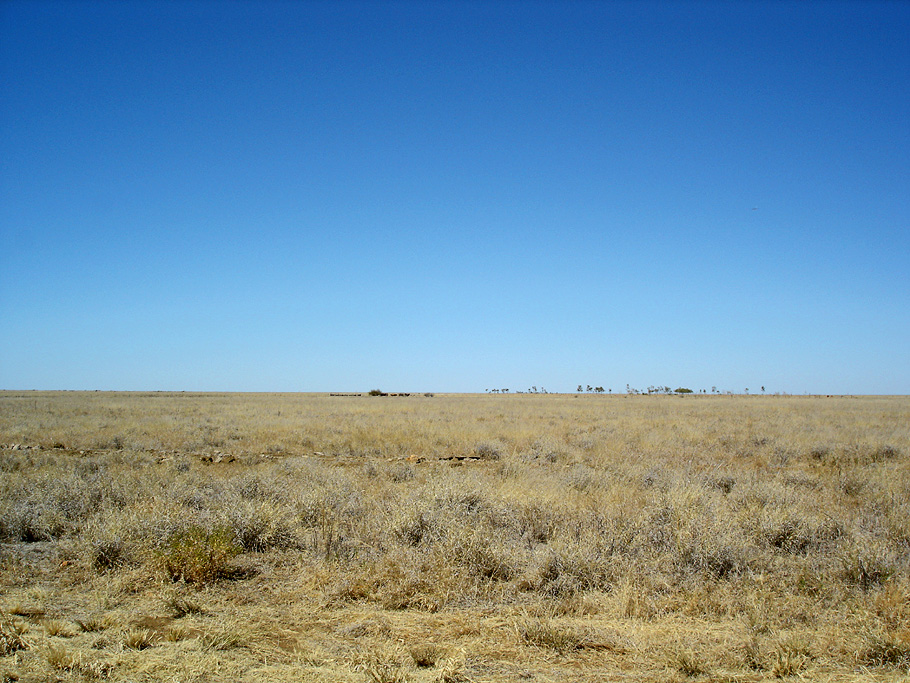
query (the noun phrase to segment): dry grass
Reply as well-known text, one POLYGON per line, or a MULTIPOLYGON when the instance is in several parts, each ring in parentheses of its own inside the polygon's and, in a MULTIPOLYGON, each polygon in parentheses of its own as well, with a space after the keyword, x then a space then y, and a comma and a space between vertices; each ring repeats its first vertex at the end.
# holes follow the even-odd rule
POLYGON ((140 394, 0 392, 0 675, 9 680, 353 681, 672 680, 905 680, 910 667, 910 398, 510 396, 338 397, 307 395, 140 394))

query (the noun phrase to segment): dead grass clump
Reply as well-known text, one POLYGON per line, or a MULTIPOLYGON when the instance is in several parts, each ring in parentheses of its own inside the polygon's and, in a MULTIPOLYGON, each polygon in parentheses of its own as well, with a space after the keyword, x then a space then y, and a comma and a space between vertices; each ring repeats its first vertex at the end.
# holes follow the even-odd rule
POLYGON ((102 572, 116 569, 124 565, 127 560, 127 552, 126 545, 122 539, 118 537, 111 538, 100 538, 92 540, 90 554, 92 566, 98 571, 102 572))
POLYGON ((164 634, 164 640, 168 642, 175 643, 185 640, 193 636, 194 630, 181 625, 170 627, 164 634))
POLYGON ((875 614, 888 629, 898 629, 910 625, 910 583, 905 579, 896 581, 890 581, 883 586, 881 590, 872 596, 872 608, 875 614))
POLYGON ((820 462, 825 462, 830 457, 832 449, 826 445, 817 445, 812 447, 807 451, 810 459, 820 462))
POLYGON ((771 673, 777 678, 784 678, 800 674, 806 670, 814 659, 811 649, 806 641, 793 635, 780 637, 772 654, 771 673))
POLYGON ((214 651, 225 651, 238 648, 244 648, 249 647, 252 643, 252 639, 251 634, 242 631, 236 628, 231 628, 229 624, 221 627, 204 633, 199 637, 200 644, 206 649, 214 651))
POLYGON ((897 562, 892 550, 873 539, 857 540, 840 554, 838 559, 840 564, 839 578, 847 584, 858 587, 865 591, 883 583, 893 576, 897 570, 897 562))
POLYGON ((447 649, 434 643, 422 643, 413 645, 407 648, 410 655, 416 666, 423 668, 434 667, 447 653, 447 649))
POLYGON ((736 483, 735 477, 727 476, 712 476, 705 483, 710 487, 720 491, 725 495, 730 494, 736 483))
POLYGON ((51 637, 70 638, 76 635, 74 630, 71 624, 62 620, 54 619, 44 621, 42 625, 46 634, 51 637))
POLYGON ((50 645, 45 653, 45 660, 55 669, 75 673, 88 680, 108 678, 115 667, 110 663, 102 660, 89 658, 83 652, 73 652, 62 646, 50 645))
POLYGON ((547 596, 558 598, 568 598, 591 590, 606 589, 611 586, 612 567, 607 558, 601 557, 596 547, 565 544, 565 547, 548 549, 529 569, 519 583, 519 588, 525 590, 534 590, 547 596))
POLYGON ((40 503, 30 500, 24 500, 12 504, 8 503, 0 518, 0 532, 4 538, 27 543, 46 541, 53 541, 64 534, 66 527, 66 521, 63 512, 46 503, 40 503))
POLYGON ((888 444, 880 444, 869 448, 867 457, 871 463, 879 463, 896 459, 900 457, 901 453, 900 449, 888 444))
POLYGON ((671 653, 669 664, 671 668, 675 669, 687 677, 696 677, 706 673, 708 670, 702 658, 692 648, 680 648, 671 653))
POLYGON ((390 636, 392 631, 390 621, 385 616, 381 616, 367 619, 344 625, 337 630, 342 636, 352 638, 362 638, 366 637, 386 639, 390 636))
POLYGON ((413 481, 416 477, 416 471, 414 467, 407 463, 400 463, 393 466, 386 468, 383 473, 386 479, 393 483, 401 483, 413 481))
POLYGON ((205 613, 205 609, 201 605, 201 604, 191 597, 174 592, 166 595, 163 599, 163 603, 166 609, 168 609, 174 618, 182 618, 188 615, 205 613))
POLYGON ((367 653, 355 657, 355 669, 363 673, 371 683, 407 683, 410 678, 405 660, 408 656, 399 648, 376 648, 367 653))
POLYGON ((465 657, 463 651, 436 662, 437 675, 435 679, 436 683, 470 683, 471 679, 465 671, 465 657))
POLYGON ((448 552, 453 561, 462 566, 471 574, 477 577, 498 581, 508 581, 516 575, 517 571, 513 563, 511 554, 507 549, 481 533, 466 531, 457 535, 446 543, 448 552))
POLYGON ((356 569, 327 592, 329 600, 356 601, 364 600, 377 603, 387 610, 402 610, 411 609, 427 612, 435 612, 442 608, 453 596, 458 594, 461 582, 456 572, 439 552, 426 553, 401 549, 356 569))
POLYGON ((95 615, 80 619, 76 619, 75 622, 83 632, 90 633, 103 631, 111 627, 116 622, 110 615, 100 616, 95 615))
POLYGON ((577 628, 562 625, 552 619, 524 619, 516 623, 514 628, 519 641, 529 645, 552 649, 562 655, 580 649, 585 641, 585 636, 577 628))
POLYGON ((13 620, 11 616, 0 613, 0 656, 7 656, 19 650, 23 650, 28 649, 29 645, 25 635, 28 631, 28 626, 17 620, 13 620))
POLYGON ((885 666, 898 668, 910 672, 910 632, 899 633, 887 631, 883 633, 866 635, 865 646, 860 652, 858 658, 860 664, 868 666, 885 666))
POLYGON ((141 629, 132 629, 125 634, 122 641, 122 645, 127 649, 141 651, 149 648, 155 645, 157 641, 157 636, 153 630, 139 628, 141 629))
POLYGON ((743 645, 743 659, 747 668, 754 671, 758 671, 763 669, 765 665, 763 656, 760 644, 757 638, 753 636, 743 645))
POLYGON ((834 540, 842 534, 840 527, 835 522, 813 526, 809 520, 804 517, 785 517, 776 519, 768 519, 761 532, 763 541, 770 547, 782 552, 790 554, 803 554, 827 541, 834 540))
POLYGON ((415 503, 403 506, 397 511, 391 526, 391 532, 396 540, 406 546, 416 547, 441 540, 445 534, 444 520, 440 519, 436 512, 419 504, 415 503))
POLYGON ((507 450, 506 446, 502 441, 495 440, 493 441, 486 441, 476 444, 473 449, 473 455, 484 460, 499 460, 507 450))

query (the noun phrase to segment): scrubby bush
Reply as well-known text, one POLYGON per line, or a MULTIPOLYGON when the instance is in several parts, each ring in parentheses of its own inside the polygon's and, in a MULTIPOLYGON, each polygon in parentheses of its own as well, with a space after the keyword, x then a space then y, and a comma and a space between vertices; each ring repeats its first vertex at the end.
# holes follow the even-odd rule
POLYGON ((240 547, 245 550, 256 551, 263 551, 275 548, 290 548, 298 546, 298 540, 294 524, 289 512, 280 506, 270 502, 253 503, 248 501, 243 501, 228 512, 229 524, 240 547))
POLYGON ((232 575, 230 560, 242 550, 232 530, 225 526, 208 529, 195 525, 177 532, 170 537, 160 554, 161 565, 169 579, 203 584, 232 575))

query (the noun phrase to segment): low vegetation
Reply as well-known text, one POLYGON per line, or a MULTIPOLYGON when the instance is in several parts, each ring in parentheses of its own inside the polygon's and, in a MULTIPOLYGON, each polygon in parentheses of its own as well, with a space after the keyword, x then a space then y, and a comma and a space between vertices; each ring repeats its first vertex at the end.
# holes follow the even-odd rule
POLYGON ((897 397, 635 396, 533 394, 461 396, 401 395, 381 401, 362 396, 4 392, 0 402, 0 680, 223 681, 372 681, 651 680, 655 681, 906 680, 910 666, 910 399, 897 397))

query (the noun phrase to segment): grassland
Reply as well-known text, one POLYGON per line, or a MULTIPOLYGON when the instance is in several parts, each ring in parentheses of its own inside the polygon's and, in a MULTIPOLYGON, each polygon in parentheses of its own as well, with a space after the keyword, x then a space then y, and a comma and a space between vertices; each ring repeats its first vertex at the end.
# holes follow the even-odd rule
POLYGON ((226 681, 619 681, 906 680, 910 671, 910 397, 579 396, 570 395, 342 397, 308 395, 144 394, 3 392, 0 406, 0 681, 226 681))

